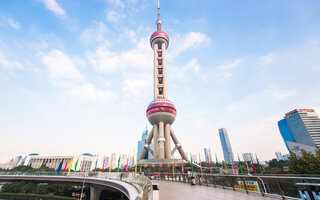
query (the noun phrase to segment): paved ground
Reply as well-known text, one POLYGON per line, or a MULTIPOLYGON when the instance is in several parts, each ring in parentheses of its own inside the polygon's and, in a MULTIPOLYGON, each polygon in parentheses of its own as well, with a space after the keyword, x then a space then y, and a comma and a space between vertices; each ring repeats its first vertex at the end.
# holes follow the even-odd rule
POLYGON ((151 182, 157 183, 160 191, 160 200, 217 200, 270 200, 274 198, 268 198, 256 195, 257 194, 251 194, 249 195, 244 192, 228 190, 228 189, 224 190, 220 188, 209 187, 205 186, 194 185, 194 186, 184 183, 172 182, 164 181, 154 180, 151 182))

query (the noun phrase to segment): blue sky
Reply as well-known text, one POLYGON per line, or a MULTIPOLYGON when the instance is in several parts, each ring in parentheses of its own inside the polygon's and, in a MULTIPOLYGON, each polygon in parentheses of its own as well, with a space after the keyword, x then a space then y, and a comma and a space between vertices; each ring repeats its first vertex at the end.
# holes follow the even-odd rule
MULTIPOLYGON (((0 2, 0 148, 0 161, 6 161, 14 156, 37 152, 43 155, 66 155, 88 152, 101 155, 109 154, 113 152, 123 153, 132 152, 146 125, 150 126, 145 116, 146 107, 153 97, 152 82, 153 57, 149 42, 149 37, 155 29, 157 2, 152 0, 98 0, 86 1, 37 0, 15 1, 4 0, 0 2)), ((160 1, 160 3, 164 30, 168 33, 171 41, 168 50, 168 71, 169 99, 173 101, 177 107, 178 115, 173 127, 186 152, 203 154, 203 147, 209 147, 222 159, 218 128, 225 127, 228 131, 234 153, 252 152, 257 154, 263 160, 274 158, 274 151, 287 152, 277 127, 277 122, 288 112, 296 108, 315 108, 320 114, 320 2, 316 0, 299 1, 295 0, 282 0, 259 1, 249 0, 239 1, 203 0, 199 1, 187 0, 160 1)))

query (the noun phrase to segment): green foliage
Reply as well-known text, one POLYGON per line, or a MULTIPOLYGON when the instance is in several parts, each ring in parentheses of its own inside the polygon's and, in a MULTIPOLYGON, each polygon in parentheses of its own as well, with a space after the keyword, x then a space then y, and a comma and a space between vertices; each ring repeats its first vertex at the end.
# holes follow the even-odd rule
POLYGON ((300 157, 299 157, 295 154, 291 152, 290 153, 289 160, 290 158, 289 172, 295 174, 320 174, 320 149, 318 148, 316 149, 316 153, 315 155, 310 152, 303 150, 301 152, 302 156, 300 157))
POLYGON ((30 166, 29 166, 22 165, 18 166, 9 170, 0 170, 1 171, 15 171, 30 172, 56 172, 56 170, 52 168, 49 168, 45 166, 44 165, 39 168, 33 168, 30 166))

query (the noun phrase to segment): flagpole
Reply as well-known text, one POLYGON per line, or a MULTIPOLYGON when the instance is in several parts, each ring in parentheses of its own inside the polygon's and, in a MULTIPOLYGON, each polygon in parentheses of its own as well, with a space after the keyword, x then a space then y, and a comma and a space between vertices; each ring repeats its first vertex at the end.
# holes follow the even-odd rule
POLYGON ((242 176, 243 174, 243 172, 240 159, 238 153, 237 153, 239 165, 242 176))
POLYGON ((71 169, 73 162, 74 158, 73 157, 69 164, 68 174, 70 174, 71 169))
POLYGON ((249 175, 250 173, 250 172, 246 158, 246 156, 244 156, 245 161, 248 173, 249 175))
POLYGON ((102 168, 102 171, 101 171, 103 174, 104 170, 106 155, 105 154, 104 157, 102 168))
POLYGON ((237 174, 235 168, 233 157, 230 152, 230 157, 231 159, 234 172, 234 176, 235 175, 237 174))
POLYGON ((199 158, 200 164, 201 176, 203 176, 202 166, 201 161, 200 152, 199 154, 199 158))
POLYGON ((252 156, 250 155, 251 160, 254 171, 255 175, 256 174, 256 170, 253 162, 252 156))
POLYGON ((111 159, 110 163, 109 172, 110 173, 112 169, 112 162, 113 158, 111 154, 111 159))

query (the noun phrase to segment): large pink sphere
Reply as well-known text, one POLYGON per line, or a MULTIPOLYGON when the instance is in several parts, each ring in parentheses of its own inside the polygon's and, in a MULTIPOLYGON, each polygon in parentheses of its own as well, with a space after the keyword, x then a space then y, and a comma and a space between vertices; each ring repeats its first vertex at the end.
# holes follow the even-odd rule
POLYGON ((158 45, 163 43, 163 41, 166 45, 166 48, 168 48, 169 44, 169 36, 163 31, 160 30, 156 31, 151 35, 150 40, 150 44, 153 49, 154 42, 155 43, 159 44, 158 45))
POLYGON ((153 100, 149 105, 146 112, 147 117, 149 121, 153 126, 153 124, 157 124, 161 121, 165 123, 166 124, 171 124, 174 122, 176 115, 176 109, 173 103, 168 100, 153 100))

